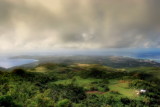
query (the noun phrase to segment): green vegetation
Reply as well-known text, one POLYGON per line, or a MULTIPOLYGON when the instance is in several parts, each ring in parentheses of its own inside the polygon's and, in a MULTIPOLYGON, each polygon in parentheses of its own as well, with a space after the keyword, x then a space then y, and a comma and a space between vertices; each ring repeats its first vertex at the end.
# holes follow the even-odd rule
POLYGON ((126 97, 134 99, 139 97, 141 97, 136 94, 136 89, 132 88, 129 87, 129 81, 121 80, 117 81, 119 80, 113 80, 112 82, 112 79, 109 85, 109 89, 113 91, 117 92, 122 95, 126 96, 126 97))
POLYGON ((159 87, 160 79, 160 68, 156 67, 144 67, 136 68, 116 69, 105 66, 93 64, 76 64, 72 65, 56 64, 41 64, 34 68, 22 69, 16 69, 8 71, 0 71, 0 106, 7 107, 158 107, 160 104, 160 85, 159 87), (142 89, 146 92, 141 92, 142 89))
POLYGON ((160 67, 136 67, 132 68, 127 68, 128 71, 133 72, 143 73, 148 74, 151 76, 155 77, 160 79, 160 67))

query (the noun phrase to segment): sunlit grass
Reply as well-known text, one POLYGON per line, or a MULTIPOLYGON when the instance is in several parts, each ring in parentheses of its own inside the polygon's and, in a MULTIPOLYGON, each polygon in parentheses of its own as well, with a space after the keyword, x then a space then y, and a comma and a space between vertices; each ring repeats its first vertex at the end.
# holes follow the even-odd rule
POLYGON ((138 94, 137 96, 136 89, 129 88, 129 81, 114 80, 111 80, 109 85, 109 89, 112 91, 116 91, 120 93, 120 94, 129 98, 138 98, 139 96, 138 94))

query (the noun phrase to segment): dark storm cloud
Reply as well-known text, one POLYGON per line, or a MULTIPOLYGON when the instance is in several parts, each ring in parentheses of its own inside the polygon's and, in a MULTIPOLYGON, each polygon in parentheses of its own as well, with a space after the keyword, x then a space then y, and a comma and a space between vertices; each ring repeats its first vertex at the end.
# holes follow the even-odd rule
POLYGON ((17 51, 30 50, 38 49, 41 50, 45 49, 49 50, 57 48, 96 48, 122 48, 135 47, 139 48, 143 47, 147 48, 152 47, 160 47, 159 43, 160 27, 160 1, 158 0, 94 0, 53 0, 55 1, 47 0, 0 0, 0 50, 8 51, 13 49, 17 49, 17 51))

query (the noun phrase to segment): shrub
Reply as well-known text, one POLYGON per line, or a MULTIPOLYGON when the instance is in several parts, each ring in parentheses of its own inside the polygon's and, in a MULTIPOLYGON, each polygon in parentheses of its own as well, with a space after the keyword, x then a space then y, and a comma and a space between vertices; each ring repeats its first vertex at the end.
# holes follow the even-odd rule
POLYGON ((11 96, 0 96, 0 106, 3 107, 21 107, 17 105, 13 102, 13 100, 11 96))
POLYGON ((4 72, 2 71, 0 71, 0 75, 4 74, 4 72))
POLYGON ((126 105, 130 104, 131 100, 130 102, 130 99, 126 98, 121 98, 121 102, 126 105))
POLYGON ((91 86, 89 90, 90 91, 98 91, 98 87, 96 86, 91 86))
POLYGON ((105 91, 109 91, 109 89, 107 85, 105 85, 104 90, 105 91))
POLYGON ((73 102, 77 102, 75 103, 82 101, 80 100, 84 100, 86 97, 85 91, 84 91, 82 87, 75 86, 71 84, 71 85, 64 86, 62 85, 54 85, 50 87, 52 89, 51 94, 50 94, 52 98, 56 101, 60 100, 61 98, 64 99, 66 98, 67 99, 71 100, 73 102))
POLYGON ((110 91, 110 93, 115 94, 121 94, 117 91, 112 91, 114 90, 110 91))
POLYGON ((63 99, 63 100, 58 101, 56 105, 56 107, 72 107, 72 105, 71 101, 67 99, 63 99))
POLYGON ((103 79, 102 82, 104 84, 109 84, 109 83, 108 79, 103 79))
POLYGON ((27 106, 28 106, 31 107, 29 106, 43 107, 54 107, 54 100, 48 97, 46 97, 48 96, 44 94, 46 93, 41 93, 37 94, 33 99, 27 101, 27 106))
POLYGON ((12 72, 12 73, 17 75, 22 76, 26 73, 26 71, 22 69, 14 69, 12 72))

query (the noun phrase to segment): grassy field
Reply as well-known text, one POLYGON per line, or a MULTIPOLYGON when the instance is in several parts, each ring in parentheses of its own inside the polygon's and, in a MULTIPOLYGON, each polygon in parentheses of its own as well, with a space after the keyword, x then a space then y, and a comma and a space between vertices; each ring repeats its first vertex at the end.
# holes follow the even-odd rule
MULTIPOLYGON (((137 95, 136 91, 138 90, 129 88, 129 81, 119 80, 110 80, 108 86, 110 91, 114 91, 119 93, 119 96, 122 96, 127 97, 133 99, 139 99, 140 97, 141 96, 137 95)), ((95 79, 91 78, 83 79, 79 77, 74 77, 73 79, 61 80, 55 82, 53 83, 58 84, 67 85, 73 83, 77 85, 86 88, 84 89, 89 89, 89 86, 90 88, 93 84, 91 83, 103 81, 100 79, 95 79)), ((103 93, 107 96, 109 94, 108 92, 104 93, 106 92, 103 93)), ((99 94, 100 93, 102 92, 95 91, 95 93, 99 94)), ((94 94, 94 91, 93 92, 94 94)))
POLYGON ((129 88, 128 84, 129 86, 129 81, 117 80, 110 80, 109 89, 112 91, 116 91, 120 93, 121 95, 134 99, 139 97, 139 95, 137 95, 136 90, 137 89, 133 89, 129 88))

